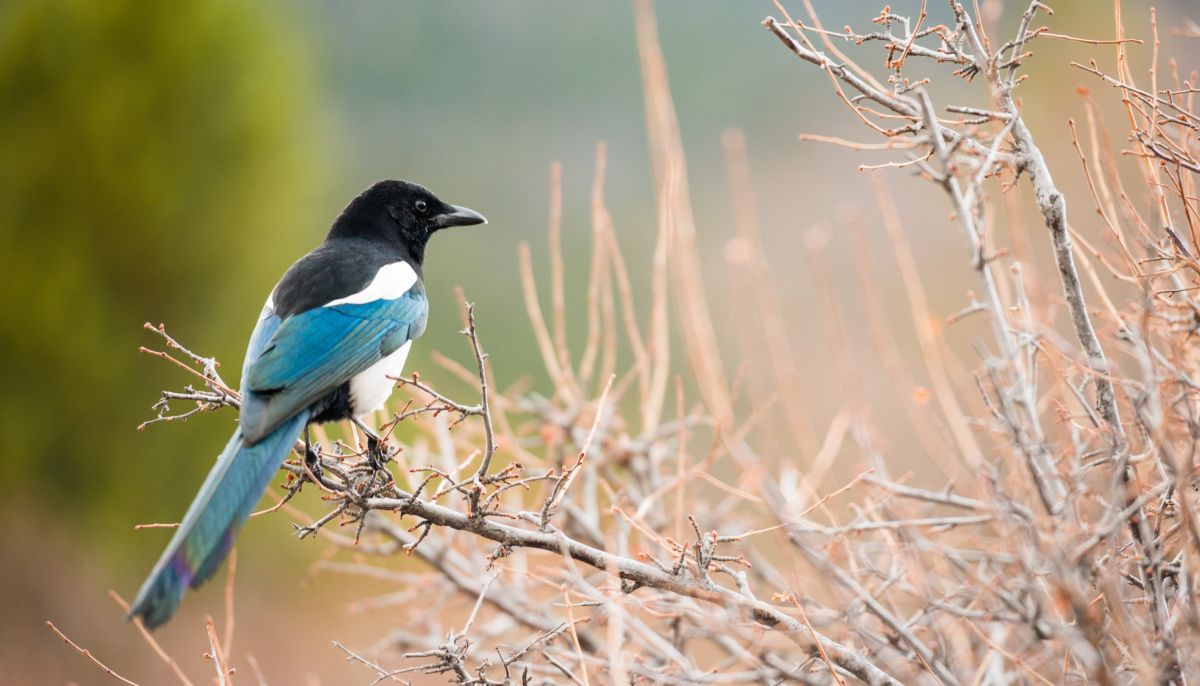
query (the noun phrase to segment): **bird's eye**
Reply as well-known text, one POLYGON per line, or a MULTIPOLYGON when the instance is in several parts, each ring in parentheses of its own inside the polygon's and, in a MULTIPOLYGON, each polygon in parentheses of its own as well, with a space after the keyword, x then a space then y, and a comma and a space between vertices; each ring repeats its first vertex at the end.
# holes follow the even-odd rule
POLYGON ((415 208, 418 213, 425 214, 428 210, 428 205, 426 201, 422 200, 417 200, 414 205, 415 208))

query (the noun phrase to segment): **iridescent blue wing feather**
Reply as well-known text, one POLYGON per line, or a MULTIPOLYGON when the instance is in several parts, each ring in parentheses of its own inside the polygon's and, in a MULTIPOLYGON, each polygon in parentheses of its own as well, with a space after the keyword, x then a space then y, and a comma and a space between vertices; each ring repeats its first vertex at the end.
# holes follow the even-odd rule
POLYGON ((396 350, 406 342, 420 336, 427 318, 428 304, 421 289, 414 288, 399 298, 315 308, 285 320, 247 371, 244 387, 248 392, 240 414, 244 440, 253 443, 290 417, 396 350))

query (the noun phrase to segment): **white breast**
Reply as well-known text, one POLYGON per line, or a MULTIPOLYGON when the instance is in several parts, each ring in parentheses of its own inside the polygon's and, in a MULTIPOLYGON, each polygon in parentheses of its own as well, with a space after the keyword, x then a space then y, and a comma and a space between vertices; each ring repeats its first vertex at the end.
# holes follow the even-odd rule
POLYGON ((393 353, 352 378, 350 382, 350 395, 352 410, 356 416, 364 415, 382 408, 393 389, 396 377, 400 377, 412 342, 407 341, 393 353))

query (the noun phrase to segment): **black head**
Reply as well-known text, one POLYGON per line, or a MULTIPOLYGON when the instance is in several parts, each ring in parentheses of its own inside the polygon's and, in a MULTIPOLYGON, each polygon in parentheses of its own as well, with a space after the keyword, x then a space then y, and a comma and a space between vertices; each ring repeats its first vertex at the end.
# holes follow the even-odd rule
POLYGON ((335 221, 329 233, 329 238, 357 238, 381 242, 406 249, 409 255, 419 263, 423 260, 425 246, 434 232, 444 228, 486 223, 486 219, 475 211, 443 202, 427 189, 417 184, 398 180, 386 180, 375 183, 352 200, 335 221))

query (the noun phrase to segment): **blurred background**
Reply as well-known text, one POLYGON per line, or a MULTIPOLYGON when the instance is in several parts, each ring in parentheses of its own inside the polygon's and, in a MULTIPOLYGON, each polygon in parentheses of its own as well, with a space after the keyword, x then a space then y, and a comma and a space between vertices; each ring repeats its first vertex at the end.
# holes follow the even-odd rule
MULTIPOLYGON (((445 199, 485 212, 489 226, 439 235, 430 250, 425 274, 433 311, 428 332, 409 360, 409 368, 464 393, 429 360, 433 349, 467 362, 453 292, 458 284, 477 305, 481 333, 501 383, 545 381, 520 296, 516 245, 528 240, 541 275, 545 273, 549 164, 562 161, 568 299, 583 302, 589 241, 588 198, 596 141, 608 142, 608 200, 636 289, 645 289, 657 222, 631 8, 627 3, 359 2, 5 0, 0 7, 0 261, 6 292, 0 299, 0 418, 6 486, 0 510, 8 525, 0 568, 0 659, 7 683, 99 683, 104 677, 45 629, 48 619, 134 681, 158 684, 167 674, 107 595, 108 588, 131 598, 170 532, 133 529, 134 523, 177 520, 232 429, 231 411, 137 431, 161 389, 189 383, 178 370, 137 352, 138 345, 158 343, 140 327, 159 322, 192 350, 222 359, 227 377, 236 377, 245 340, 268 289, 289 264, 320 241, 331 219, 354 194, 381 177, 423 182, 445 199)), ((869 141, 831 93, 825 75, 802 65, 759 25, 771 2, 659 2, 659 28, 684 141, 708 290, 729 370, 738 367, 738 343, 725 246, 735 232, 721 135, 730 127, 744 131, 763 234, 819 431, 844 402, 809 268, 807 241, 815 226, 825 235, 853 358, 868 379, 883 377, 861 324, 844 220, 856 213, 868 228, 900 348, 917 356, 916 340, 865 175, 856 166, 886 160, 798 139, 800 131, 869 141)), ((366 642, 404 618, 388 612, 350 613, 345 603, 378 591, 307 573, 323 547, 290 536, 290 518, 281 514, 252 521, 241 540, 237 598, 239 650, 253 652, 271 683, 366 683, 363 667, 347 665, 329 641, 366 642)), ((894 172, 890 179, 938 317, 960 310, 974 278, 941 193, 894 172)), ((1095 56, 1111 67, 1113 50, 1043 40, 1021 91, 1028 120, 1053 166, 1077 165, 1065 119, 1082 115, 1074 87, 1088 80, 1067 63, 1095 56)), ((192 674, 202 674, 203 614, 220 614, 220 582, 189 599, 158 638, 192 674)), ((1111 9, 1088 0, 1055 2, 1054 30, 1098 38, 1112 37, 1111 9)), ((873 417, 900 454, 912 441, 893 391, 882 383, 862 389, 873 417)), ((875 5, 816 0, 824 25, 869 30, 875 5)), ((1164 35, 1163 54, 1179 56, 1182 74, 1200 65, 1195 42, 1164 35)), ((1149 4, 1125 2, 1126 26, 1131 36, 1148 37, 1149 4)), ((1160 24, 1200 18, 1192 2, 1158 2, 1160 24)), ((1087 189, 1066 184, 1076 223, 1091 226, 1087 189)), ((983 0, 998 26, 1012 26, 1024 7, 983 0)), ((878 47, 852 52, 871 69, 883 60, 878 47)), ((972 340, 970 324, 946 334, 959 343, 972 340)), ((896 12, 915 14, 919 1, 892 1, 896 12)), ((1135 73, 1144 74, 1148 50, 1134 51, 1135 73)), ((945 21, 943 6, 930 2, 932 21, 945 21)))

